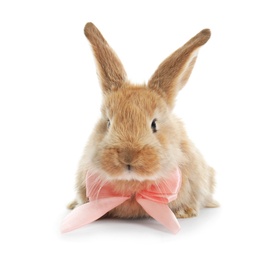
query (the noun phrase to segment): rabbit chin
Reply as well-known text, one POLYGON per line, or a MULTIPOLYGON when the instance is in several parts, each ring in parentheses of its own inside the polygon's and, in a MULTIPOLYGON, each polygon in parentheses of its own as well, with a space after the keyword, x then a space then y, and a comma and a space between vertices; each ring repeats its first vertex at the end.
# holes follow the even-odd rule
POLYGON ((149 181, 154 181, 158 179, 161 175, 160 173, 156 173, 151 175, 143 175, 138 173, 133 170, 127 171, 129 170, 124 170, 126 171, 123 171, 119 174, 115 176, 111 176, 113 175, 107 173, 105 174, 105 178, 111 181, 119 180, 120 181, 136 181, 140 182, 149 181))
POLYGON ((154 174, 149 176, 142 176, 136 173, 134 172, 136 171, 124 171, 120 176, 116 177, 116 179, 121 180, 129 181, 133 180, 141 182, 149 180, 153 180, 153 181, 157 179, 158 179, 159 174, 158 176, 158 174, 154 174))

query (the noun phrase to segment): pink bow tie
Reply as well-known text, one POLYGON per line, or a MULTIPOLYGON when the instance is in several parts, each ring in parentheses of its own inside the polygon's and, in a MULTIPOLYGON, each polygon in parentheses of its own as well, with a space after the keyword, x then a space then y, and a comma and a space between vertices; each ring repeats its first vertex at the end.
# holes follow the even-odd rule
MULTIPOLYGON (((81 227, 98 219, 108 212, 133 196, 133 194, 119 194, 114 191, 110 183, 102 183, 96 174, 88 173, 86 182, 87 196, 90 201, 76 208, 69 213, 62 223, 61 230, 63 233, 68 232, 81 227)), ((181 183, 181 174, 179 169, 176 169, 168 178, 150 186, 150 187, 135 194, 135 198, 136 200, 148 214, 172 232, 176 233, 180 230, 180 226, 175 216, 167 204, 176 199, 181 183)))

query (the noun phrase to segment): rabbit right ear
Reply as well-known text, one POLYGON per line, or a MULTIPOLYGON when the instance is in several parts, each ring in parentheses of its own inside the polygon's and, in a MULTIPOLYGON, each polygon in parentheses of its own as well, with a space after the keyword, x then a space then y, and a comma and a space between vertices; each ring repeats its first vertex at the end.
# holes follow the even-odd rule
POLYGON ((93 23, 87 23, 85 26, 84 31, 87 38, 90 42, 96 59, 98 69, 98 73, 103 92, 105 94, 109 92, 114 89, 120 88, 124 84, 126 80, 126 73, 123 66, 121 62, 115 53, 104 38, 100 32, 93 23))
POLYGON ((166 101, 169 107, 173 108, 175 98, 179 90, 183 88, 189 78, 195 63, 197 56, 199 48, 207 42, 210 37, 210 29, 204 29, 187 42, 187 43, 177 50, 161 63, 151 78, 148 83, 148 88, 152 89, 162 96, 166 101))

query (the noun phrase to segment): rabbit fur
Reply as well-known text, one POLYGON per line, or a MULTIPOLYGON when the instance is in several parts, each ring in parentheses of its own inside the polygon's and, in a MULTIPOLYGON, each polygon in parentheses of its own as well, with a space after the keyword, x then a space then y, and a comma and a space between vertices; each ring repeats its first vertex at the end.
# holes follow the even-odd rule
MULTIPOLYGON (((86 145, 77 171, 76 180, 77 197, 74 202, 69 204, 70 209, 87 202, 85 182, 87 171, 98 172, 101 181, 110 181, 116 191, 123 193, 127 191, 136 192, 167 176, 174 168, 179 167, 182 175, 182 183, 177 199, 169 204, 176 217, 183 218, 196 216, 202 207, 214 207, 219 206, 213 197, 215 183, 214 170, 205 161, 202 155, 188 137, 181 120, 174 115, 172 111, 177 93, 184 87, 193 69, 199 48, 207 42, 210 37, 210 30, 205 28, 162 62, 149 80, 148 84, 136 85, 128 81, 126 73, 120 60, 99 31, 93 23, 87 23, 84 32, 91 45, 96 60, 96 64, 103 96, 103 102, 101 110, 102 114, 86 145)), ((111 217, 130 218, 148 217, 148 215, 134 199, 129 199, 121 205, 110 211, 106 215, 111 217)))

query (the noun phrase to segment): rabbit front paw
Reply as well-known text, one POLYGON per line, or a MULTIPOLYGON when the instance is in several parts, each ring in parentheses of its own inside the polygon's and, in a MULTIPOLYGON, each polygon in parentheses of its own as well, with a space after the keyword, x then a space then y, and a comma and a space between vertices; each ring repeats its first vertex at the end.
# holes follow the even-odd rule
POLYGON ((186 207, 182 207, 174 211, 175 216, 178 218, 185 218, 196 217, 198 214, 198 210, 194 209, 195 208, 186 207))

